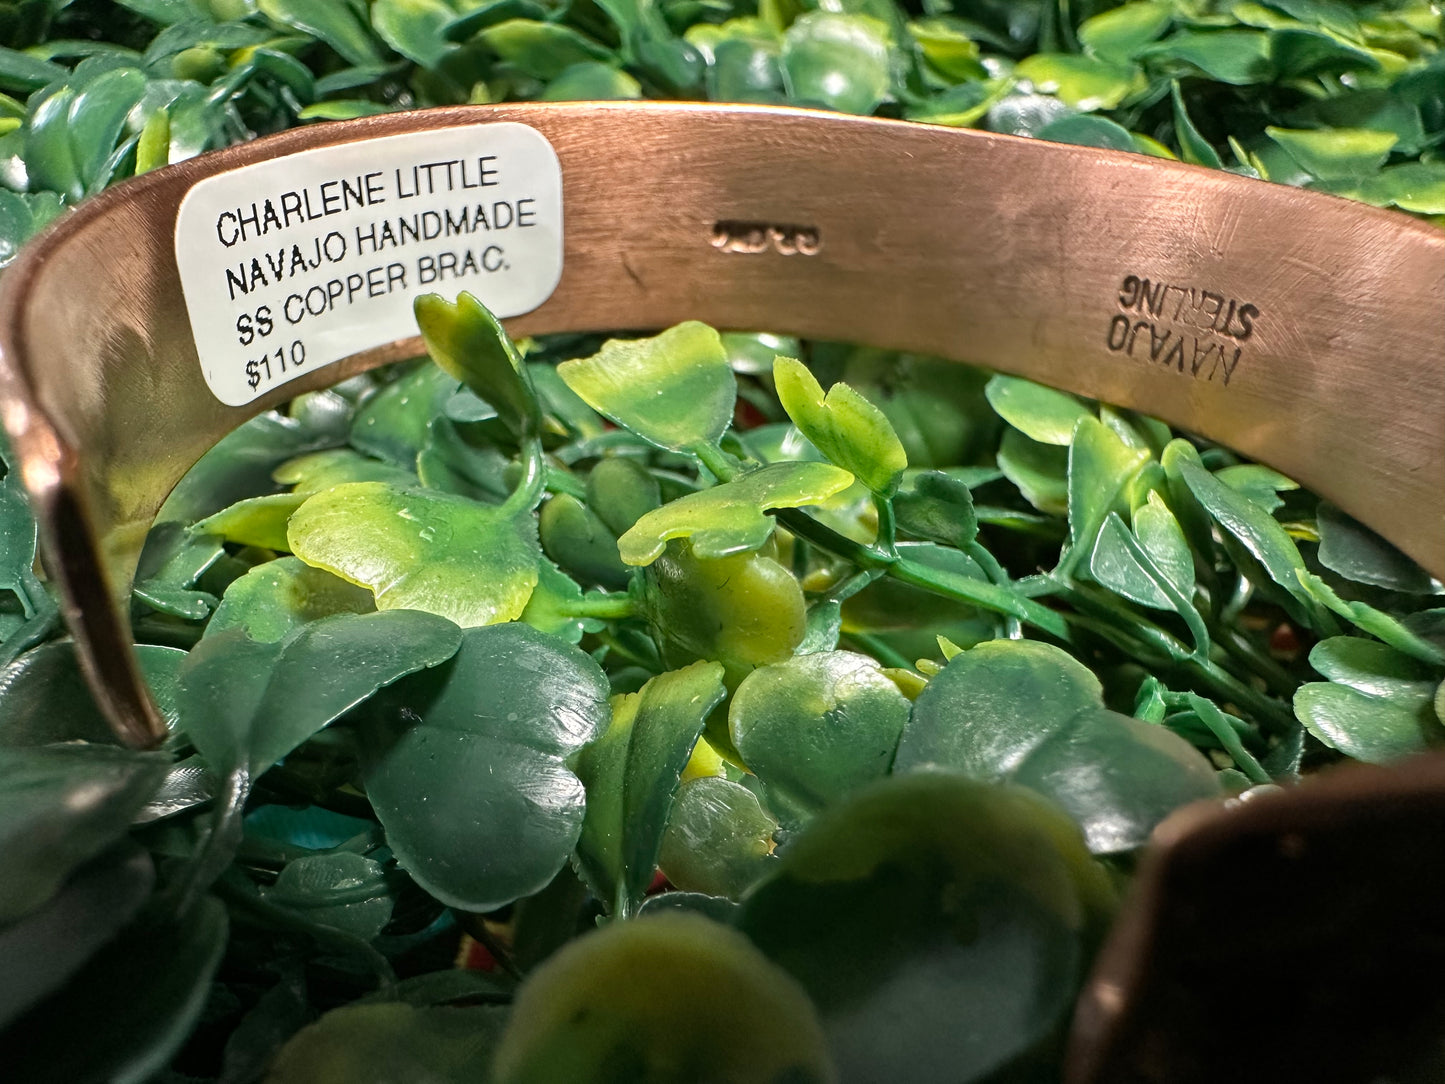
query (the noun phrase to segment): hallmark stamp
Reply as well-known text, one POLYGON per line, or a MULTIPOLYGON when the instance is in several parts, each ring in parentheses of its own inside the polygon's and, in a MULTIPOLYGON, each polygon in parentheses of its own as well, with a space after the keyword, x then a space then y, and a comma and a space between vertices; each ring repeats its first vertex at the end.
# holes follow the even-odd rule
POLYGON ((1117 311, 1109 321, 1106 342, 1110 351, 1144 359, 1201 380, 1213 380, 1217 374, 1227 387, 1242 357, 1245 343, 1251 338, 1261 311, 1256 306, 1202 287, 1154 280, 1131 273, 1123 277, 1117 297, 1117 311))
POLYGON ((821 248, 820 230, 812 226, 729 220, 719 220, 714 224, 710 242, 714 247, 727 252, 751 254, 773 251, 786 256, 798 255, 807 256, 817 255, 821 248))

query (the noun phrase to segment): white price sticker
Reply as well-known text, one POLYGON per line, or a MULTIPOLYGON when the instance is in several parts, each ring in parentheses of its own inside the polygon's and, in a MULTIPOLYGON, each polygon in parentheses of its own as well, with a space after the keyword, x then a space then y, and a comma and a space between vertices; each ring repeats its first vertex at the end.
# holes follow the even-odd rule
POLYGON ((521 123, 503 122, 404 134, 314 149, 255 164, 201 181, 187 194, 178 212, 174 244, 183 292, 205 381, 221 402, 239 407, 322 365, 417 333, 411 302, 420 294, 472 292, 500 317, 516 316, 536 308, 552 294, 561 277, 563 255, 562 174, 555 151, 541 133, 521 123))

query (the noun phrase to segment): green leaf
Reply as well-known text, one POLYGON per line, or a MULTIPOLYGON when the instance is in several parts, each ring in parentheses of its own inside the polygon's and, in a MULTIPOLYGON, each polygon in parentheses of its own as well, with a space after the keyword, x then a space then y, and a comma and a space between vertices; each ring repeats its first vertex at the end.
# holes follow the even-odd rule
POLYGON ((1149 0, 1133 0, 1127 3, 1089 18, 1079 25, 1077 33, 1079 42, 1090 54, 1104 61, 1115 63, 1125 63, 1133 59, 1141 49, 1161 36, 1173 21, 1174 15, 1170 5, 1149 0))
POLYGON ((1031 81, 1040 92, 1054 95, 1067 104, 1085 112, 1115 109, 1126 99, 1143 91, 1146 85, 1143 73, 1131 64, 1119 64, 1088 56, 1054 53, 1039 53, 1025 58, 1015 68, 1016 76, 1031 81))
POLYGON ((662 839, 683 772, 709 713, 726 695, 721 664, 701 662, 651 678, 639 692, 613 698, 612 721, 606 733, 578 755, 575 768, 587 791, 587 810, 577 851, 578 866, 595 893, 618 918, 633 914, 653 880, 662 839))
POLYGON ((566 384, 595 410, 657 446, 676 451, 716 442, 731 422, 737 387, 718 332, 699 322, 683 322, 650 339, 610 340, 591 358, 564 361, 557 369, 566 384))
POLYGON ((116 1084, 143 1084, 161 1074, 191 1036, 212 992, 212 980, 228 943, 228 909, 215 898, 204 897, 179 915, 160 921, 136 923, 92 958, 79 981, 72 982, 26 1017, 24 1027, 7 1032, 6 1072, 21 1080, 107 1081, 116 1084), (84 1021, 84 1041, 77 1041, 77 1021, 84 1021))
POLYGON ((722 661, 736 680, 756 666, 780 661, 790 656, 804 637, 806 619, 803 592, 797 580, 786 568, 768 556, 752 553, 712 560, 697 557, 688 547, 675 547, 647 569, 643 607, 667 658, 677 665, 703 658, 722 661))
POLYGON ((383 58, 373 39, 351 5, 330 0, 257 0, 257 6, 262 13, 276 22, 295 29, 328 45, 351 64, 362 65, 380 62, 383 58))
POLYGON ((950 82, 962 83, 985 79, 988 73, 980 59, 979 45, 968 35, 966 22, 946 16, 932 16, 910 23, 908 28, 911 36, 930 67, 950 82))
POLYGON ((1052 515, 1064 516, 1068 509, 1067 475, 1068 455, 1067 449, 1033 440, 1011 427, 1004 432, 997 454, 998 465, 1004 474, 1019 490, 1027 501, 1041 512, 1052 515))
POLYGON ((820 504, 853 484, 853 475, 830 464, 811 462, 784 462, 761 467, 724 484, 687 494, 645 515, 618 540, 622 560, 629 565, 648 565, 661 556, 669 539, 688 539, 699 558, 714 559, 761 548, 772 535, 775 521, 764 513, 770 510, 820 504))
POLYGON ((670 883, 682 890, 737 900, 771 869, 778 823, 762 806, 755 794, 740 784, 715 775, 685 781, 676 795, 660 850, 658 864, 670 883))
POLYGON ((988 641, 954 657, 917 700, 899 745, 894 770, 901 773, 931 765, 949 766, 981 779, 996 781, 1006 778, 1031 751, 1076 714, 1102 705, 1102 689, 1094 673, 1060 649, 1032 641, 988 641))
POLYGON ((617 540, 599 516, 587 505, 568 494, 558 494, 543 505, 539 521, 539 531, 542 548, 549 557, 585 583, 599 585, 615 590, 626 590, 631 577, 631 570, 622 563, 618 550, 617 540))
POLYGON ((78 870, 46 904, 0 931, 0 971, 6 978, 0 990, 0 1028, 8 1027, 13 1019, 64 985, 94 954, 127 924, 150 895, 156 878, 150 855, 134 844, 120 844, 78 870))
POLYGON ((0 880, 0 925, 12 922, 46 903, 74 870, 126 835, 133 816, 146 804, 166 773, 168 758, 161 755, 79 743, 38 747, 0 747, 0 866, 7 872, 0 880))
POLYGON ((1044 140, 1119 151, 1140 152, 1138 137, 1120 125, 1104 117, 1091 114, 1072 114, 1051 122, 1038 130, 1036 138, 1044 140))
POLYGON ((910 480, 908 486, 895 497, 893 503, 898 527, 914 536, 962 550, 972 544, 977 536, 978 520, 971 491, 965 484, 941 472, 930 471, 916 473, 910 480))
POLYGON ((540 409, 523 360, 496 317, 473 294, 461 293, 454 305, 435 293, 418 297, 413 308, 431 357, 452 377, 461 381, 478 396, 495 408, 514 433, 521 435, 535 434, 541 425, 540 409))
POLYGON ((1092 550, 1099 531, 1110 512, 1128 512, 1128 489, 1134 478, 1150 457, 1146 450, 1127 446, 1115 432, 1090 415, 1078 421, 1069 450, 1067 482, 1070 555, 1077 553, 1075 560, 1086 558, 1092 550))
POLYGON ((1368 695, 1383 697, 1419 691, 1422 685, 1435 685, 1435 677, 1431 667, 1383 643, 1351 636, 1340 636, 1322 640, 1312 648, 1309 656, 1310 664, 1320 673, 1333 682, 1351 687, 1368 695))
POLYGON ((319 568, 313 568, 295 557, 284 557, 254 567, 230 585, 207 626, 205 635, 209 638, 233 628, 240 628, 248 639, 265 643, 279 642, 304 625, 323 618, 344 613, 364 614, 376 610, 371 593, 319 568))
POLYGON ((591 38, 570 27, 554 23, 518 18, 492 25, 481 31, 480 36, 501 58, 533 78, 546 81, 556 78, 572 65, 589 61, 614 61, 612 52, 591 38))
POLYGON ((1320 502, 1316 522, 1320 537, 1318 558, 1325 567, 1353 581, 1394 591, 1415 594, 1428 594, 1433 590, 1432 577, 1388 542, 1328 502, 1320 502))
POLYGON ((762 955, 742 934, 696 914, 674 911, 634 922, 616 923, 572 941, 531 973, 520 989, 492 1068, 495 1084, 539 1084, 556 1081, 591 1084, 624 1079, 633 1081, 746 1080, 824 1084, 837 1080, 811 1002, 796 982, 762 955))
POLYGON ((442 0, 375 0, 370 9, 371 23, 376 32, 391 48, 424 68, 434 68, 454 46, 444 35, 444 30, 456 15, 452 7, 442 0))
POLYGON ((1418 635, 1396 618, 1365 603, 1343 599, 1319 577, 1302 570, 1297 573, 1297 580, 1308 596, 1328 609, 1406 655, 1433 664, 1445 664, 1445 651, 1418 635))
MULTIPOLYGON (((58 742, 115 743, 115 736, 94 700, 82 673, 73 642, 53 640, 26 652, 0 674, 0 746, 35 746, 58 742)), ((155 645, 135 645, 135 651, 144 678, 169 726, 176 723, 175 687, 177 671, 187 655, 183 650, 155 645)))
POLYGON ((882 411, 845 383, 834 384, 825 396, 821 386, 808 368, 796 359, 780 356, 774 361, 773 374, 779 401, 800 431, 834 464, 850 472, 875 493, 888 498, 894 493, 907 463, 906 453, 887 418, 882 411))
POLYGON ((1247 85, 1268 82, 1273 76, 1273 66, 1270 57, 1270 35, 1256 30, 1240 29, 1181 30, 1161 41, 1140 50, 1135 58, 1151 65, 1166 65, 1182 74, 1194 74, 1188 69, 1194 69, 1221 83, 1236 85, 1247 85))
POLYGON ((354 1004, 331 1010, 295 1034, 280 1051, 265 1078, 267 1084, 343 1084, 363 1080, 424 1081, 428 1084, 470 1084, 487 1079, 492 1054, 503 1027, 507 1010, 501 1006, 415 1006, 395 1001, 371 1004, 354 1004))
POLYGON ((1297 490, 1298 484, 1278 472, 1259 464, 1240 464, 1223 468, 1215 472, 1215 478, 1243 494, 1271 515, 1283 505, 1283 500, 1278 496, 1278 492, 1297 490))
POLYGON ((761 780, 770 809, 789 827, 798 827, 849 793, 889 772, 901 733, 910 716, 911 705, 874 659, 847 651, 828 651, 800 656, 752 671, 735 691, 729 709, 729 728, 733 744, 750 770, 761 780))
POLYGON ((197 523, 195 528, 200 534, 217 536, 235 544, 285 552, 290 549, 287 534, 287 525, 291 516, 304 502, 305 496, 289 493, 253 497, 239 501, 197 523))
POLYGON ((69 86, 61 86, 43 100, 31 114, 24 132, 24 157, 31 185, 55 191, 71 203, 84 196, 84 183, 80 176, 69 131, 69 114, 76 97, 76 90, 69 86))
POLYGON ((756 944, 800 982, 817 1004, 832 1055, 854 1080, 978 1080, 1033 1077, 1026 1067, 1048 1057, 1066 1029, 1087 962, 1085 944, 1104 923, 1113 898, 1102 871, 1091 862, 1075 827, 1054 806, 1022 788, 981 784, 950 773, 928 772, 882 780, 821 816, 786 849, 773 874, 746 897, 739 925, 756 944), (879 916, 889 916, 882 936, 879 916))
POLYGON ((661 505, 659 482, 642 464, 633 459, 619 456, 609 456, 600 460, 589 473, 587 481, 587 504, 615 535, 622 535, 644 515, 661 505))
POLYGON ((587 101, 632 100, 644 97, 642 87, 631 75, 612 66, 598 61, 584 61, 568 67, 547 84, 539 99, 543 101, 587 101))
POLYGON ((76 96, 70 107, 67 126, 78 177, 87 190, 106 180, 102 168, 111 155, 125 130, 128 116, 146 92, 147 80, 145 73, 136 68, 119 68, 104 73, 89 83, 76 96))
POLYGON ((1445 163, 1437 161, 1419 161, 1384 167, 1376 176, 1363 179, 1356 188, 1346 193, 1379 206, 1392 206, 1418 214, 1438 215, 1445 214, 1445 163))
POLYGON ((514 620, 521 614, 536 585, 541 551, 531 513, 481 505, 468 499, 421 489, 402 489, 379 482, 345 484, 311 496, 291 517, 288 533, 291 551, 306 562, 373 591, 378 609, 417 609, 444 616, 464 627, 514 620))
POLYGON ((866 116, 891 97, 891 35, 887 23, 870 16, 839 14, 829 11, 810 11, 794 21, 785 33, 781 61, 784 86, 790 103, 824 108, 866 116))
POLYGON ((309 921, 337 929, 366 941, 374 939, 391 919, 394 904, 382 864, 355 853, 338 851, 333 853, 301 856, 287 863, 271 886, 262 890, 262 898, 268 902, 297 912, 309 921))
MULTIPOLYGON (((1116 513, 1110 513, 1099 534, 1091 555, 1089 569, 1092 576, 1099 584, 1140 605, 1168 611, 1177 610, 1166 585, 1188 600, 1194 591, 1192 557, 1175 520, 1172 535, 1162 535, 1156 540, 1167 548, 1161 556, 1174 563, 1167 569, 1155 559, 1152 571, 1140 562, 1130 548, 1130 532, 1116 513), (1182 574, 1187 572, 1188 580, 1183 582, 1182 574)), ((1133 543, 1154 559, 1138 538, 1132 538, 1133 543)))
POLYGON ((1313 604, 1309 594, 1300 585, 1299 575, 1305 571, 1305 565, 1296 545, 1279 523, 1254 501, 1221 481, 1197 463, 1185 458, 1164 464, 1171 474, 1176 473, 1199 504, 1217 524, 1255 558, 1274 583, 1283 588, 1297 616, 1308 613, 1313 604))
POLYGON ((1187 162, 1215 169, 1223 169, 1223 163, 1218 153, 1196 128, 1187 111, 1178 80, 1171 80, 1171 93, 1175 135, 1181 149, 1183 159, 1187 162))
POLYGON ((1353 758, 1370 763, 1384 763, 1429 750, 1445 743, 1445 730, 1434 710, 1435 688, 1428 683, 1418 683, 1418 687, 1410 690, 1397 688, 1387 696, 1373 695, 1345 685, 1330 683, 1307 683, 1297 689, 1294 696, 1295 714, 1317 738, 1353 758))
POLYGON ((487 912, 542 889, 563 865, 582 831, 585 791, 565 760, 605 731, 609 718, 608 683, 599 666, 582 651, 521 623, 467 629, 453 661, 390 686, 368 702, 361 712, 366 790, 398 861, 421 886, 446 905, 487 912))
POLYGON ((386 685, 416 671, 443 663, 455 653, 462 636, 453 623, 426 613, 401 611, 371 614, 341 614, 306 624, 274 644, 249 641, 237 629, 204 638, 191 652, 180 669, 178 702, 183 730, 213 769, 222 774, 243 765, 254 779, 317 732, 386 685))
POLYGON ((417 476, 425 487, 490 504, 502 504, 513 490, 512 461, 492 444, 475 445, 463 435, 462 430, 468 423, 458 423, 447 417, 436 417, 431 420, 427 441, 416 456, 417 476))
POLYGON ((1376 173, 1399 138, 1394 133, 1367 129, 1296 130, 1270 126, 1265 129, 1266 134, 1279 145, 1310 175, 1327 180, 1364 177, 1376 173))
POLYGON ((27 93, 66 78, 69 73, 66 68, 54 63, 36 58, 22 51, 0 45, 0 89, 12 92, 27 93))
POLYGON ((291 486, 293 494, 308 495, 345 483, 368 481, 380 481, 403 485, 413 484, 416 478, 415 472, 386 461, 364 456, 348 448, 336 448, 309 453, 287 461, 276 468, 272 477, 279 483, 291 486))
POLYGON ((997 640, 955 655, 914 701, 912 716, 901 738, 894 771, 901 772, 935 765, 961 770, 972 777, 991 782, 1011 780, 1028 785, 1060 803, 1078 821, 1095 853, 1117 853, 1142 847, 1155 826, 1179 805, 1220 794, 1213 767, 1186 741, 1167 730, 1104 709, 1097 677, 1061 649, 1027 641, 997 640))
POLYGON ((580 615, 583 594, 579 585, 551 561, 544 559, 539 562, 539 581, 519 619, 533 627, 574 644, 580 642, 585 631, 596 631, 602 626, 580 615))
POLYGON ((350 434, 351 444, 360 451, 389 461, 405 469, 415 469, 418 453, 427 445, 430 435, 429 425, 457 390, 457 380, 439 366, 422 364, 367 399, 357 412, 350 434))

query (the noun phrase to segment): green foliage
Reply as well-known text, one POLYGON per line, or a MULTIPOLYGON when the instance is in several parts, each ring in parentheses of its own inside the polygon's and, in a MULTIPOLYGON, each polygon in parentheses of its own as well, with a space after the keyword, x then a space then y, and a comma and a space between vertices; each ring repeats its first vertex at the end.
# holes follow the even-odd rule
MULTIPOLYGON (((88 692, 41 568, 18 473, 0 448, 0 969, 7 1073, 22 1079, 560 1079, 678 1077, 833 1079, 834 1068, 897 1079, 1050 1079, 1072 1003, 1113 903, 1096 852, 1122 883, 1153 827, 1181 804, 1270 780, 1283 786, 1346 757, 1381 763, 1443 744, 1445 687, 1442 585, 1362 525, 1270 470, 1107 405, 939 359, 683 323, 656 336, 512 343, 482 301, 423 298, 417 317, 434 365, 386 367, 253 419, 224 440, 176 487, 147 543, 129 612, 142 668, 173 733, 155 754, 119 750, 88 692), (495 972, 451 972, 461 925, 496 956, 495 972)), ((26 0, 0 7, 0 265, 76 201, 135 175, 294 124, 473 101, 675 98, 812 106, 1160 155, 1430 216, 1445 215, 1445 30, 1428 4, 1231 3, 955 4, 491 0, 125 0, 117 5, 26 0)))

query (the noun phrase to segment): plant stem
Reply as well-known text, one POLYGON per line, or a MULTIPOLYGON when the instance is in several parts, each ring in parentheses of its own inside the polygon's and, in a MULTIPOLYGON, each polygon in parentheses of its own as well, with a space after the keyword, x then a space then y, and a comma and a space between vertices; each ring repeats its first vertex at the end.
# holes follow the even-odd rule
POLYGON ((1064 615, 1028 598, 1017 595, 1012 590, 945 570, 936 569, 906 558, 900 558, 888 568, 888 574, 901 582, 996 612, 1011 616, 1064 642, 1071 641, 1071 633, 1064 615))
POLYGON ((1192 693, 1187 694, 1189 705, 1220 742, 1242 772, 1255 784, 1265 784, 1273 782, 1272 778, 1253 755, 1246 750, 1239 735, 1224 714, 1211 701, 1192 693))
POLYGON ((600 592, 586 594, 580 599, 562 604, 559 608, 566 616, 596 618, 602 620, 616 620, 633 616, 637 611, 637 604, 631 595, 623 593, 613 594, 600 592))
POLYGON ((709 471, 721 482, 727 482, 736 477, 739 471, 735 462, 720 446, 713 442, 700 442, 688 449, 702 464, 709 471))
POLYGON ((864 649, 886 667, 910 670, 915 669, 914 661, 907 659, 903 654, 884 642, 875 635, 857 632, 844 633, 845 637, 864 649))
POLYGON ((875 545, 886 555, 896 556, 896 520, 892 500, 875 493, 872 498, 877 513, 878 525, 875 545))
POLYGON ((517 517, 534 509, 540 500, 545 488, 547 474, 545 457, 540 439, 536 437, 526 437, 521 446, 525 464, 525 471, 515 490, 510 494, 500 507, 501 514, 506 517, 517 517))

